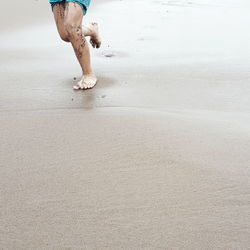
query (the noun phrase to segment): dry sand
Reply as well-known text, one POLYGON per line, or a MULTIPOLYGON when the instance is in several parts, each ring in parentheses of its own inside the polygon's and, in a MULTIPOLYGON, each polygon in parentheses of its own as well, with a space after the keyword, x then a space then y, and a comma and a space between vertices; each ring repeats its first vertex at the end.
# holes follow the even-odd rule
POLYGON ((75 77, 80 78, 80 69, 74 58, 71 47, 58 39, 49 6, 46 1, 28 1, 18 5, 17 18, 7 22, 7 10, 11 11, 11 4, 3 3, 6 8, 5 14, 1 14, 0 67, 0 218, 0 249, 188 249, 250 249, 250 89, 250 32, 249 1, 239 0, 174 0, 140 0, 106 1, 98 6, 94 0, 85 22, 96 19, 101 25, 104 42, 101 51, 93 51, 93 63, 100 82, 92 91, 76 92, 71 89, 75 77), (30 12, 35 9, 35 15, 30 12))

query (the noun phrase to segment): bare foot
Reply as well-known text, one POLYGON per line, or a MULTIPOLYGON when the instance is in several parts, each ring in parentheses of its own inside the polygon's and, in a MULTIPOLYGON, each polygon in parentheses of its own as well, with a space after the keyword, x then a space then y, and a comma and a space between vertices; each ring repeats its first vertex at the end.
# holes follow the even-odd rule
POLYGON ((84 90, 93 88, 96 84, 97 83, 97 79, 95 75, 93 74, 89 74, 91 75, 87 75, 83 76, 81 80, 74 86, 73 87, 74 90, 84 90))
POLYGON ((88 27, 91 31, 92 35, 91 36, 90 42, 94 49, 95 48, 100 48, 101 44, 101 40, 100 36, 99 31, 98 23, 94 22, 91 22, 88 27))

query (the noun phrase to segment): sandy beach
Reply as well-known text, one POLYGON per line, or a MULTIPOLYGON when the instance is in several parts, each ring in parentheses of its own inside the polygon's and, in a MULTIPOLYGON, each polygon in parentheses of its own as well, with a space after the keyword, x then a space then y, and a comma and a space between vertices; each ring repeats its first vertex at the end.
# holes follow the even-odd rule
POLYGON ((73 91, 72 86, 82 75, 70 45, 59 40, 49 4, 41 0, 33 1, 27 0, 24 4, 16 3, 15 18, 8 20, 8 12, 13 10, 13 3, 2 3, 6 10, 0 17, 0 209, 0 249, 84 249, 88 250, 149 249, 210 249, 241 250, 250 249, 250 65, 249 0, 127 0, 93 1, 84 22, 97 21, 100 25, 103 42, 101 50, 91 50, 93 66, 100 81, 94 89, 86 91, 73 91))

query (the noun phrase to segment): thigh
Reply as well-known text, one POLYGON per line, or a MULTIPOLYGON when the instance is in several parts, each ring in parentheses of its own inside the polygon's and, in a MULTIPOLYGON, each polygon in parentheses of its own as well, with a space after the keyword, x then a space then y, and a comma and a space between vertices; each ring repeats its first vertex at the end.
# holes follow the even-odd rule
POLYGON ((57 29, 62 39, 65 40, 67 39, 67 34, 66 32, 64 22, 65 24, 65 15, 66 3, 64 2, 60 3, 56 3, 53 8, 53 12, 55 21, 56 23, 57 29))
POLYGON ((75 27, 79 27, 82 25, 83 13, 82 7, 81 7, 79 3, 75 2, 66 2, 65 5, 65 11, 64 22, 67 26, 68 25, 75 27))

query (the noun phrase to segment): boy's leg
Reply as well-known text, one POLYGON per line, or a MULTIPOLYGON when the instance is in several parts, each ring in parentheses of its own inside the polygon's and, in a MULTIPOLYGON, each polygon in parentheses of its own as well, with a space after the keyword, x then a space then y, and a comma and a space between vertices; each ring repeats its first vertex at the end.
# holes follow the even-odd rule
POLYGON ((83 14, 82 9, 79 4, 72 2, 67 3, 62 3, 54 5, 53 11, 59 34, 64 41, 71 42, 78 60, 81 66, 82 70, 83 76, 81 80, 73 89, 86 89, 94 87, 97 81, 96 77, 92 70, 90 63, 90 54, 88 44, 85 38, 84 34, 82 30, 82 24, 83 14))
POLYGON ((88 44, 83 34, 82 27, 83 14, 81 6, 79 4, 72 2, 68 2, 66 3, 65 12, 64 22, 66 33, 67 31, 68 38, 72 45, 74 49, 77 58, 81 66, 83 75, 94 75, 94 74, 91 67, 90 60, 90 54, 88 44))

